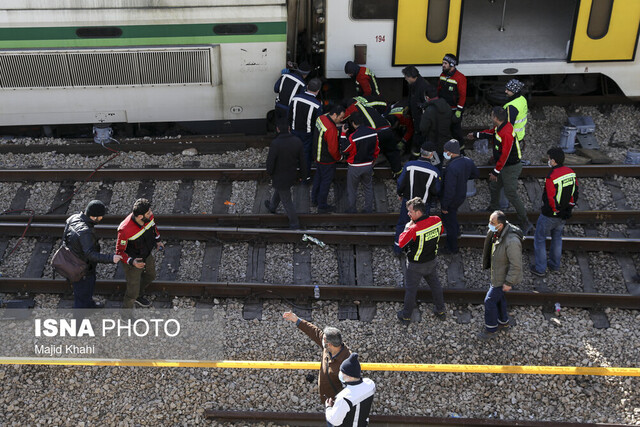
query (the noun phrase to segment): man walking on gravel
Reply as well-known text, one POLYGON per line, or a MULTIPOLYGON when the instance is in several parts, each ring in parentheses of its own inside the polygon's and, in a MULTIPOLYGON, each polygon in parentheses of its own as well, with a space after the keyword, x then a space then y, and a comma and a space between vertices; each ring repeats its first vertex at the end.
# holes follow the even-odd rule
POLYGON ((398 319, 404 326, 409 324, 416 302, 417 288, 423 276, 430 287, 435 307, 433 313, 438 319, 442 320, 446 319, 445 307, 442 288, 436 271, 437 263, 436 258, 439 239, 443 229, 442 222, 438 216, 428 216, 426 206, 420 197, 415 197, 406 203, 407 208, 411 221, 406 224, 405 230, 399 237, 399 244, 400 248, 408 247, 407 256, 407 266, 405 278, 404 308, 396 314, 398 319))
POLYGON ((557 146, 547 150, 548 164, 551 169, 545 180, 545 186, 542 201, 541 213, 537 221, 534 239, 535 264, 530 267, 532 273, 537 276, 542 277, 546 274, 547 266, 551 270, 556 271, 560 268, 562 247, 562 233, 566 220, 571 217, 572 211, 578 198, 578 184, 575 172, 564 165, 565 156, 563 150, 557 146), (550 235, 551 241, 549 257, 547 262, 546 239, 550 235))
POLYGON ((321 402, 324 404, 328 399, 335 399, 336 395, 343 389, 343 385, 339 378, 340 366, 351 354, 349 348, 343 343, 340 331, 336 328, 332 327, 325 327, 323 331, 311 323, 299 318, 295 313, 289 311, 283 314, 283 319, 293 322, 319 346, 323 349, 322 357, 318 380, 318 388, 321 402))
POLYGON ((76 282, 72 282, 74 297, 74 308, 103 308, 102 304, 94 301, 93 296, 96 280, 96 263, 117 263, 123 258, 116 254, 100 254, 100 246, 94 231, 94 225, 102 221, 107 209, 101 200, 91 200, 83 213, 74 214, 67 219, 63 237, 63 242, 73 254, 87 263, 88 267, 86 275, 76 282))
POLYGON ((505 293, 522 281, 522 246, 523 234, 521 230, 507 221, 505 214, 501 211, 495 211, 490 215, 489 230, 485 239, 483 251, 483 269, 490 269, 491 285, 484 300, 485 310, 485 325, 482 332, 478 334, 478 339, 485 340, 495 338, 497 332, 510 329, 505 293))
POLYGON ((271 143, 267 157, 266 170, 272 179, 273 194, 270 200, 265 200, 264 205, 271 213, 275 213, 281 201, 289 220, 289 229, 300 229, 299 221, 295 206, 292 201, 291 188, 299 180, 298 169, 302 178, 306 177, 308 173, 307 164, 304 156, 303 145, 302 141, 297 137, 289 132, 286 121, 280 120, 277 124, 278 135, 271 143))
POLYGON ((156 277, 155 259, 152 253, 153 249, 164 250, 164 244, 161 240, 155 223, 153 214, 150 208, 151 204, 147 199, 141 198, 134 203, 133 211, 119 224, 116 245, 116 253, 122 257, 127 285, 122 307, 124 309, 130 309, 134 308, 134 303, 142 307, 148 307, 152 304, 143 296, 146 288, 156 277))

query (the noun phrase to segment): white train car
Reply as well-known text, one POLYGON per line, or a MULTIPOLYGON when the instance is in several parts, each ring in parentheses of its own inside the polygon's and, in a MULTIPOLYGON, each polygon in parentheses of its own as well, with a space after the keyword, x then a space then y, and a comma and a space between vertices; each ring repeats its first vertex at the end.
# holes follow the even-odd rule
POLYGON ((263 122, 267 111, 273 108, 273 84, 286 60, 287 0, 81 0, 3 0, 0 15, 0 126, 94 123, 116 123, 217 121, 221 123, 246 125, 253 121, 263 122))
POLYGON ((468 76, 553 75, 554 88, 569 93, 588 92, 602 75, 611 78, 629 98, 640 98, 640 63, 638 57, 638 32, 640 28, 640 1, 636 0, 346 0, 325 0, 323 5, 325 70, 327 78, 344 78, 344 63, 350 60, 365 64, 381 78, 401 78, 401 69, 407 65, 417 65, 424 77, 440 75, 443 55, 450 52, 458 55, 460 61, 459 70, 468 76))

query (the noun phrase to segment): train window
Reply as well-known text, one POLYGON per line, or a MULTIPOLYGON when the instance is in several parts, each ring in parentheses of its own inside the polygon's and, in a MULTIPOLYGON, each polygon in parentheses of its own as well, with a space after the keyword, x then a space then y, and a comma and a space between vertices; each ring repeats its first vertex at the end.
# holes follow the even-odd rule
POLYGON ((587 31, 588 37, 592 39, 601 39, 607 34, 611 18, 613 0, 592 0, 592 2, 588 24, 587 31))
POLYGON ((122 36, 122 29, 117 27, 84 27, 76 29, 76 36, 83 38, 114 38, 122 36))
POLYGON ((218 24, 213 27, 213 32, 218 35, 242 35, 255 34, 258 30, 257 25, 253 24, 218 24))
POLYGON ((397 14, 397 0, 352 0, 351 7, 351 14, 352 18, 357 20, 372 19, 395 19, 397 14))
POLYGON ((450 4, 450 0, 430 0, 428 4, 426 35, 429 42, 434 43, 442 42, 446 37, 448 32, 449 10, 450 4))

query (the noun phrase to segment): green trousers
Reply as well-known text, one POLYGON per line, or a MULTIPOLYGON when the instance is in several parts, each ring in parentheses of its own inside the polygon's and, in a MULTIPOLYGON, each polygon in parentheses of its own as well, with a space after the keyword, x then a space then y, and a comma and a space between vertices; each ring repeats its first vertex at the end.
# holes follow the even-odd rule
POLYGON ((142 295, 149 284, 155 280, 156 276, 155 259, 152 253, 144 260, 145 264, 145 267, 141 269, 131 265, 123 264, 125 275, 127 285, 123 301, 122 308, 126 309, 130 309, 134 307, 134 303, 137 298, 142 295))
POLYGON ((515 209, 520 223, 523 227, 528 224, 528 220, 525 207, 518 193, 518 179, 522 170, 522 163, 519 162, 515 164, 503 167, 498 177, 497 181, 489 181, 489 186, 491 197, 489 208, 494 211, 500 209, 499 204, 501 190, 504 186, 505 195, 509 202, 515 209))

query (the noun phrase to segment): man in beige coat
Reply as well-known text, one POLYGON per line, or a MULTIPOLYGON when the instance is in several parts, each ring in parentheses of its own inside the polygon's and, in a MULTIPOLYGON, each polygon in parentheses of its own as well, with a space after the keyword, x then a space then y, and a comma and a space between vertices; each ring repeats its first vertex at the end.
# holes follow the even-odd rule
POLYGON ((505 294, 522 281, 522 246, 523 234, 521 230, 507 221, 505 214, 501 211, 495 211, 490 215, 489 230, 484 243, 483 256, 483 269, 491 269, 491 286, 484 300, 485 310, 485 326, 483 331, 479 333, 478 338, 485 340, 495 338, 497 331, 508 330, 509 324, 505 294))

